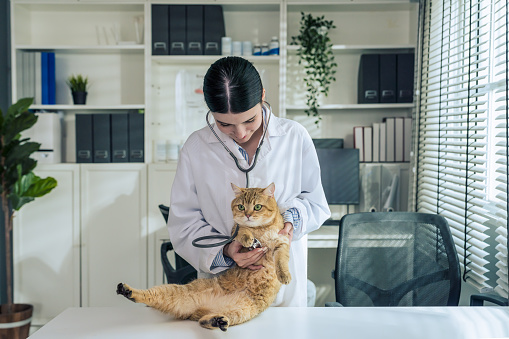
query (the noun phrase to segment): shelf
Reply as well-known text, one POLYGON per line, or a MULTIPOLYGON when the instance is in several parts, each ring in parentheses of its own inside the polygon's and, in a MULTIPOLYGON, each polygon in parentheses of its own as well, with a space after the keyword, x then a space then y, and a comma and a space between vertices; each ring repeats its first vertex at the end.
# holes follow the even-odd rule
MULTIPOLYGON (((415 46, 410 44, 403 44, 399 45, 333 45, 332 48, 333 52, 338 53, 346 53, 344 54, 353 53, 361 53, 392 52, 412 52, 415 50, 415 46)), ((287 45, 287 51, 289 52, 296 53, 299 47, 298 45, 287 45)))
POLYGON ((319 0, 315 1, 303 0, 289 0, 287 3, 289 12, 312 12, 316 11, 331 12, 340 10, 343 11, 353 11, 376 12, 385 11, 410 10, 417 7, 418 3, 407 0, 319 0))
MULTIPOLYGON (((226 56, 220 55, 169 55, 167 56, 152 56, 152 61, 161 64, 183 65, 184 64, 203 64, 212 63, 221 58, 226 56)), ((255 64, 278 64, 281 56, 240 56, 247 59, 255 64)))
MULTIPOLYGON (((364 110, 369 109, 406 109, 414 107, 414 103, 390 103, 388 104, 348 104, 326 105, 321 106, 317 109, 322 110, 355 110, 360 109, 364 110)), ((304 110, 308 108, 305 106, 293 106, 289 105, 285 108, 288 110, 304 110)))
POLYGON ((43 9, 43 6, 47 7, 51 5, 60 5, 58 6, 67 5, 74 5, 78 4, 85 5, 96 5, 98 4, 103 6, 120 5, 143 5, 146 0, 105 0, 103 1, 91 0, 33 0, 15 0, 16 4, 25 5, 30 5, 37 6, 43 9))
POLYGON ((30 109, 35 110, 45 110, 52 111, 56 110, 79 111, 85 111, 106 110, 134 110, 145 109, 145 105, 142 104, 138 105, 128 105, 130 104, 122 105, 62 105, 56 104, 58 105, 34 105, 30 106, 30 109))
POLYGON ((131 45, 117 45, 79 46, 57 45, 33 46, 35 45, 18 45, 15 47, 17 51, 18 50, 30 52, 41 51, 52 51, 54 52, 71 54, 76 53, 83 54, 87 54, 130 53, 139 53, 144 51, 146 45, 138 44, 133 44, 131 45))

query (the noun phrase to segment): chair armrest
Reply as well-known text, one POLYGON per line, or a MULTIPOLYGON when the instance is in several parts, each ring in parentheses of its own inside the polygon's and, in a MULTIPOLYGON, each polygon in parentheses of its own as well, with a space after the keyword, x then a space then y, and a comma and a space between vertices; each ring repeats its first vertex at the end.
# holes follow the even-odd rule
POLYGON ((326 302, 325 305, 325 307, 343 307, 343 305, 337 302, 326 302))
POLYGON ((478 294, 475 294, 471 295, 470 302, 470 306, 483 306, 485 300, 486 301, 496 304, 500 306, 509 306, 508 299, 502 297, 498 295, 490 293, 482 293, 478 294))

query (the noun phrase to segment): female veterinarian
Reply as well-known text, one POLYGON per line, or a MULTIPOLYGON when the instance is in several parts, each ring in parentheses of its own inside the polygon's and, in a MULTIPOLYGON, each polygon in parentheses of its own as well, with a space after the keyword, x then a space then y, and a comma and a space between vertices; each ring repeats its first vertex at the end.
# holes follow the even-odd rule
POLYGON ((219 241, 207 237, 220 235, 230 237, 234 225, 230 203, 234 197, 231 182, 240 187, 267 187, 270 183, 275 182, 275 197, 285 221, 285 227, 280 233, 288 235, 291 241, 289 266, 292 277, 291 283, 281 287, 273 306, 307 306, 307 234, 319 228, 331 214, 322 187, 318 159, 311 137, 299 123, 274 116, 269 105, 265 100, 265 92, 258 72, 251 63, 241 57, 224 57, 211 65, 204 78, 203 89, 206 103, 210 111, 207 115, 207 126, 193 133, 184 144, 180 156, 175 179, 172 188, 168 227, 171 240, 177 253, 197 269, 199 277, 214 276, 235 264, 251 269, 264 269, 253 264, 264 255, 263 248, 258 248, 246 253, 239 253, 241 246, 237 241, 212 247, 204 247, 219 241), (215 119, 212 125, 209 121, 210 115, 215 119))

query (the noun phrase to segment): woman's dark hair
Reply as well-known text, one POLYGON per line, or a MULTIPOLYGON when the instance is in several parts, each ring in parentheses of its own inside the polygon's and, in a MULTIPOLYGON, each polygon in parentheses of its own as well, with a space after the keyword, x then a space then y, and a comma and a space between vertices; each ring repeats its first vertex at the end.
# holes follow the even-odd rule
POLYGON ((203 89, 205 100, 208 107, 213 113, 242 113, 252 108, 257 104, 262 102, 263 88, 259 73, 252 64, 252 63, 240 57, 231 56, 222 58, 213 63, 208 70, 204 78, 203 89))

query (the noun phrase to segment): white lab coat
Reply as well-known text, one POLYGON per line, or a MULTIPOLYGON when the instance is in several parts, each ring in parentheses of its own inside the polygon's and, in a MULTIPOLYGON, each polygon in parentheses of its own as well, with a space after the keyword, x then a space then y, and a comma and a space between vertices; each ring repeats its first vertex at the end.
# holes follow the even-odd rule
MULTIPOLYGON (((197 269, 199 277, 205 277, 223 272, 225 267, 210 268, 213 260, 222 247, 196 248, 190 242, 199 237, 217 234, 230 235, 234 224, 231 208, 231 202, 234 196, 230 183, 246 188, 246 177, 236 166, 234 161, 207 126, 206 127, 193 133, 185 143, 181 151, 176 174, 171 193, 170 215, 168 221, 169 236, 177 253, 197 269)), ((303 126, 296 122, 276 117, 272 113, 265 141, 261 147, 256 166, 249 174, 250 187, 267 187, 270 183, 275 182, 275 196, 282 213, 289 208, 295 207, 299 210, 302 221, 301 226, 294 231, 289 264, 292 280, 289 285, 283 285, 273 306, 307 306, 307 234, 319 228, 330 215, 330 211, 321 184, 320 170, 317 155, 311 138, 303 126)), ((221 132, 214 123, 213 129, 239 160, 239 164, 245 168, 249 167, 231 138, 221 132)), ((219 242, 211 239, 210 243, 219 242)))

